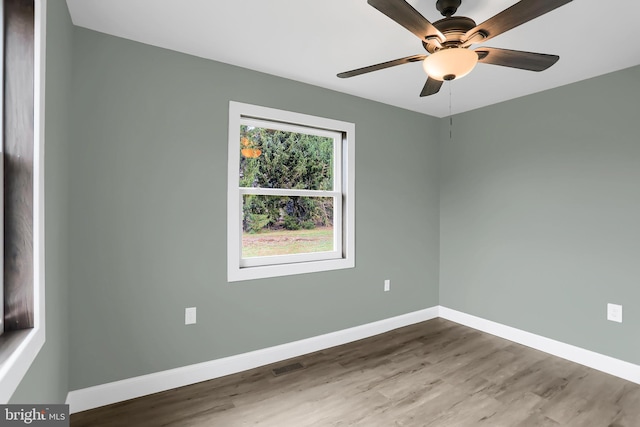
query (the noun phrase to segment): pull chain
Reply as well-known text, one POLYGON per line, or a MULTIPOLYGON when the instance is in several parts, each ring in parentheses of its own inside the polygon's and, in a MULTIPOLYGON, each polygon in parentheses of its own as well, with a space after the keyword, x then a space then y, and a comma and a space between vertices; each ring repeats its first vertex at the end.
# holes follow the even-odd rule
POLYGON ((451 81, 448 82, 449 94, 449 115, 450 121, 449 119, 450 129, 450 141, 452 138, 452 128, 453 124, 452 111, 452 98, 451 85, 451 81))

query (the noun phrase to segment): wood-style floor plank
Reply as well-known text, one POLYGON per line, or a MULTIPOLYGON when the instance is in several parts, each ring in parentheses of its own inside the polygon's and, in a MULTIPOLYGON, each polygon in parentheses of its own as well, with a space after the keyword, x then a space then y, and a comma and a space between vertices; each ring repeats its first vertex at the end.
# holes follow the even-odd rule
POLYGON ((356 342, 253 370, 75 414, 71 418, 71 427, 162 426, 170 427, 251 426, 294 427, 390 426, 403 427, 528 427, 640 427, 640 385, 441 319, 435 319, 356 342), (300 362, 305 368, 274 377, 271 369, 300 362))

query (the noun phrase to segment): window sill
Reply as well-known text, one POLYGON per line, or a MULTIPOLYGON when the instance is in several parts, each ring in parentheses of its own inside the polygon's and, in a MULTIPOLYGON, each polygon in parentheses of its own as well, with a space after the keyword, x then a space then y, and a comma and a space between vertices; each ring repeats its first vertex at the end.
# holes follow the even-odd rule
POLYGON ((337 259, 321 261, 304 262, 289 264, 260 266, 240 268, 236 266, 230 267, 228 271, 228 282, 258 279, 300 274, 328 271, 351 268, 355 267, 354 259, 346 258, 341 259, 337 259))
POLYGON ((31 328, 33 329, 15 331, 4 333, 0 338, 0 404, 4 404, 8 402, 17 387, 45 342, 44 328, 31 328))

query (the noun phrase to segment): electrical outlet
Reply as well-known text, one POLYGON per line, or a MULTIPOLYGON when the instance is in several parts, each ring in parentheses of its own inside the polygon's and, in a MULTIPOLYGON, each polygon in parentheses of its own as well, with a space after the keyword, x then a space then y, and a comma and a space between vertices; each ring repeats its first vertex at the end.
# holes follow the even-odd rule
POLYGON ((609 303, 608 305, 607 303, 607 318, 610 322, 611 321, 622 323, 622 305, 613 304, 609 303))
POLYGON ((196 307, 188 307, 190 308, 185 308, 185 325, 194 324, 196 323, 196 307))
POLYGON ((384 291, 386 292, 390 291, 390 280, 388 279, 384 281, 384 291))

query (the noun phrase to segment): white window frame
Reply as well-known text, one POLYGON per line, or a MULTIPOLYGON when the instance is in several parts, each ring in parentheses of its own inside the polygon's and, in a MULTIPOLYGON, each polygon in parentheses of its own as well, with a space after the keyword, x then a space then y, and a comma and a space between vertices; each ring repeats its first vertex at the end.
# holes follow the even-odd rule
MULTIPOLYGON (((33 279, 34 295, 34 327, 28 330, 18 331, 19 335, 16 341, 6 342, 0 341, 0 404, 7 403, 29 369, 45 342, 45 270, 44 189, 44 151, 45 121, 45 79, 46 49, 46 0, 34 0, 34 117, 34 142, 33 195, 34 199, 33 220, 33 240, 34 272, 33 279)), ((9 333, 1 337, 4 340, 9 333)))
POLYGON ((349 268, 355 267, 355 236, 354 227, 355 213, 354 182, 355 170, 355 125, 351 123, 254 105, 230 101, 229 108, 228 156, 227 251, 228 266, 227 277, 229 282, 349 268), (240 128, 243 124, 334 138, 334 188, 330 191, 289 189, 247 188, 239 187, 238 180, 240 128), (334 197, 334 211, 342 213, 334 216, 334 251, 265 257, 242 258, 242 204, 244 194, 305 196, 314 197, 334 197))

